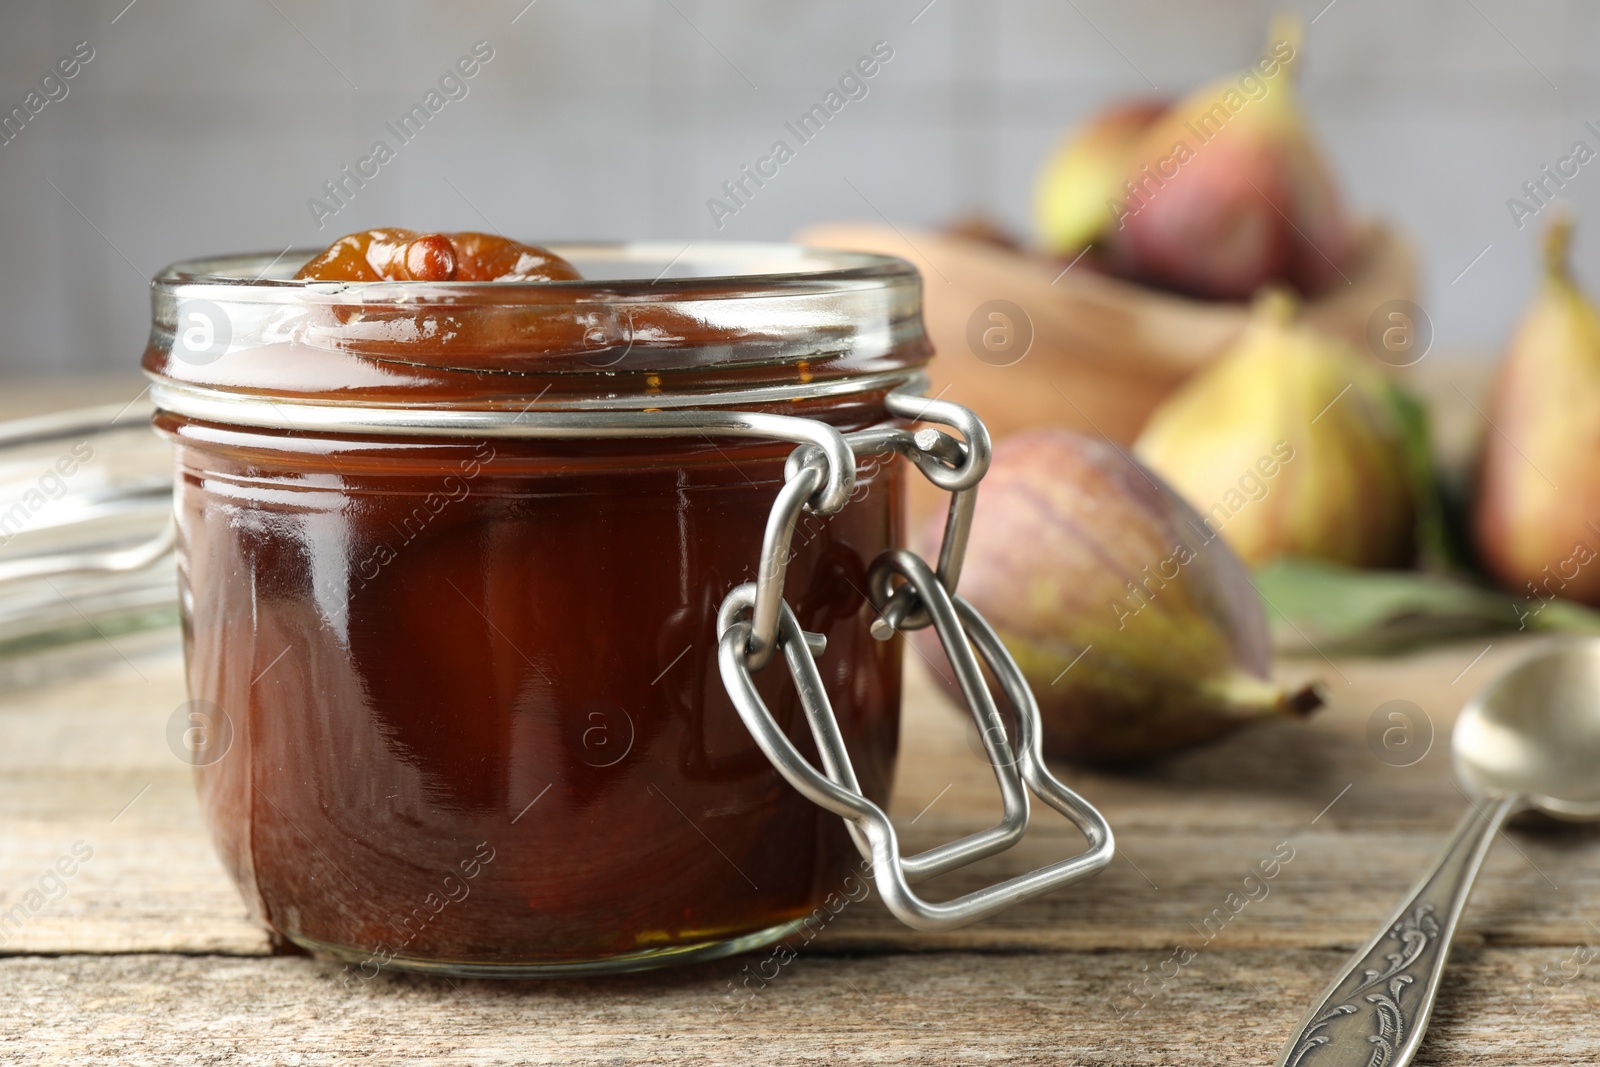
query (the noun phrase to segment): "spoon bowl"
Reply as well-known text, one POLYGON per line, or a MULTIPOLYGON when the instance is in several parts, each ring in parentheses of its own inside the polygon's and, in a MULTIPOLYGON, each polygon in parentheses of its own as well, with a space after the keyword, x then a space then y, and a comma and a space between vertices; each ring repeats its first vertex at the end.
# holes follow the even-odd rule
POLYGON ((1536 652, 1491 683, 1463 709, 1453 732, 1452 749, 1456 777, 1472 794, 1486 798, 1522 797, 1525 804, 1552 816, 1570 820, 1600 820, 1600 638, 1562 641, 1536 652))

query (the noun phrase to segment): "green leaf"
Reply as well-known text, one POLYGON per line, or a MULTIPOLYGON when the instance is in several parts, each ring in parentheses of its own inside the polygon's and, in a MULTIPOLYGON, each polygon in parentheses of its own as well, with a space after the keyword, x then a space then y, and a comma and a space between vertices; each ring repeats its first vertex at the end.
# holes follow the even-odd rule
POLYGON ((1384 654, 1409 650, 1420 645, 1493 631, 1543 630, 1600 633, 1600 612, 1567 601, 1517 597, 1476 584, 1454 574, 1437 572, 1360 570, 1318 560, 1283 558, 1257 569, 1254 580, 1271 626, 1274 644, 1280 651, 1318 651, 1323 653, 1384 654))
POLYGON ((1404 443, 1406 465, 1415 507, 1415 543, 1419 563, 1432 571, 1463 566, 1467 559, 1460 538, 1451 530, 1432 454, 1429 413, 1421 401, 1393 379, 1385 379, 1385 396, 1400 428, 1404 443))

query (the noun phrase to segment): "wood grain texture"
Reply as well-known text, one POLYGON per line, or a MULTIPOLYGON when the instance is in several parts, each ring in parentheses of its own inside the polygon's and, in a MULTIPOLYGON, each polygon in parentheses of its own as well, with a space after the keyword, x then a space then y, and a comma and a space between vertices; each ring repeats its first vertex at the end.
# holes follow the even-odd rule
MULTIPOLYGON (((367 983, 311 958, 274 956, 210 852, 184 765, 166 748, 166 722, 185 697, 173 648, 139 651, 119 637, 129 661, 111 655, 102 673, 0 692, 0 912, 12 907, 77 840, 94 848, 60 900, 48 903, 0 948, 0 1057, 19 1061, 331 1063, 372 1052, 380 1062, 561 1063, 1142 1063, 1267 1062, 1347 951, 1366 939, 1425 868, 1466 802, 1449 780, 1448 736, 1457 705, 1525 648, 1510 640, 1455 646, 1397 660, 1299 660, 1284 665, 1286 676, 1322 675, 1332 686, 1334 705, 1308 721, 1271 724, 1138 771, 1058 771, 1106 812, 1118 835, 1119 857, 1101 877, 962 931, 925 935, 902 928, 874 901, 853 905, 739 1009, 764 954, 653 975, 543 983, 455 982, 387 975, 367 983), (1388 766, 1368 744, 1372 711, 1394 699, 1413 701, 1433 724, 1433 749, 1412 767, 1388 766), (1227 896, 1280 841, 1295 849, 1264 897, 1229 915, 1227 896), (1134 995, 1181 943, 1198 955, 1140 1011, 1134 995)), ((1423 1062, 1553 1064, 1591 1059, 1600 931, 1600 837, 1575 828, 1517 830, 1495 848, 1469 912, 1423 1062)), ((920 667, 910 671, 902 765, 891 809, 913 849, 970 831, 994 816, 993 785, 962 719, 920 667)), ((952 894, 1079 847, 1066 824, 1044 817, 1019 849, 934 884, 952 894)))
MULTIPOLYGON (((180 657, 171 639, 158 648, 134 654, 127 661, 109 654, 100 673, 90 677, 6 693, 0 709, 0 914, 12 909, 78 841, 94 853, 66 883, 66 894, 29 917, 19 932, 0 927, 0 952, 216 952, 265 954, 270 946, 264 933, 245 919, 239 896, 212 853, 193 792, 191 770, 167 748, 166 729, 171 714, 186 702, 180 657)), ((117 637, 117 645, 132 652, 136 642, 117 637)))
MULTIPOLYGON (((396 975, 348 984, 332 965, 297 958, 250 959, 161 955, 22 957, 0 961, 0 979, 10 1002, 0 1021, 0 1057, 31 1063, 117 1063, 340 1064, 353 1061, 467 1064, 650 1064, 791 1063, 844 1064, 1270 1064, 1298 1014, 1343 957, 1333 950, 1234 950, 1200 955, 1145 1009, 1125 1019, 1122 991, 1152 959, 1131 952, 845 956, 806 951, 754 994, 733 995, 746 962, 735 960, 652 974, 555 982, 464 981, 396 975)), ((1455 957, 1421 1063, 1548 1065, 1594 1062, 1593 1012, 1600 987, 1593 964, 1566 980, 1543 981, 1541 967, 1558 968, 1564 955, 1547 950, 1463 948, 1455 957)))

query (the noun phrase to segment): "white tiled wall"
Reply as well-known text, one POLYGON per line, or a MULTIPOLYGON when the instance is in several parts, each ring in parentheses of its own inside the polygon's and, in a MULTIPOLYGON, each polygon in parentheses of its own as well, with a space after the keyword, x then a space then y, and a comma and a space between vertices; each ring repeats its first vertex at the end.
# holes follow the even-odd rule
MULTIPOLYGON (((1095 106, 1127 93, 1178 93, 1251 60, 1275 5, 1254 0, 933 0, 784 2, 769 0, 513 0, 473 3, 148 0, 49 4, 6 0, 0 8, 0 110, 9 110, 80 39, 92 42, 96 58, 0 155, 0 372, 74 372, 126 367, 138 358, 148 318, 145 278, 169 261, 206 253, 316 244, 341 231, 382 224, 497 229, 534 238, 718 236, 705 202, 742 163, 752 162, 877 39, 896 52, 869 88, 720 231, 728 238, 777 238, 822 218, 888 216, 901 225, 932 225, 976 209, 1023 228, 1033 171, 1057 134, 1095 106), (479 39, 496 55, 469 86, 320 233, 304 203, 479 39)), ((1600 5, 1553 0, 1311 0, 1302 94, 1356 208, 1400 221, 1425 251, 1426 297, 1442 351, 1489 353, 1501 344, 1530 289, 1535 226, 1517 231, 1504 201, 1581 136, 1584 119, 1600 119, 1600 5)), ((1578 234, 1578 260, 1600 293, 1600 162, 1568 185, 1574 207, 1594 220, 1578 234)))

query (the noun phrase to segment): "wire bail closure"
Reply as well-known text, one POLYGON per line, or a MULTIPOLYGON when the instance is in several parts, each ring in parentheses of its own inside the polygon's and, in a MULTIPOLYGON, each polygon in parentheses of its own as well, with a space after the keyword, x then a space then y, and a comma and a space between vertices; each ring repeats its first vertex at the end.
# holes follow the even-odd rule
POLYGON ((907 421, 937 422, 958 429, 964 441, 929 427, 915 432, 890 425, 839 435, 852 459, 849 480, 837 477, 836 450, 809 443, 794 449, 765 531, 757 581, 733 588, 718 611, 718 667, 735 708, 763 753, 789 784, 817 805, 845 819, 859 851, 872 862, 874 877, 888 909, 906 925, 922 930, 951 929, 986 918, 1003 909, 1100 872, 1112 858, 1115 838, 1100 812, 1048 772, 1042 758, 1039 708, 1023 675, 991 627, 969 603, 954 595, 971 527, 977 487, 989 464, 989 434, 974 414, 959 405, 895 391, 885 401, 890 413, 907 421), (895 829, 883 809, 863 795, 815 661, 826 650, 823 636, 805 632, 782 595, 790 542, 802 509, 825 515, 838 509, 822 487, 853 479, 855 455, 901 453, 953 498, 936 569, 905 548, 883 552, 868 571, 872 600, 880 615, 871 626, 874 638, 888 640, 901 629, 935 628, 979 731, 1002 797, 1002 818, 993 827, 910 857, 903 857, 895 829), (939 904, 913 893, 911 885, 1009 849, 1023 836, 1030 821, 1029 792, 1075 823, 1089 846, 1074 856, 939 904), (787 737, 756 690, 753 677, 781 650, 824 767, 818 772, 787 737), (1011 714, 1015 735, 1009 733, 982 672, 985 665, 998 682, 1011 714))

